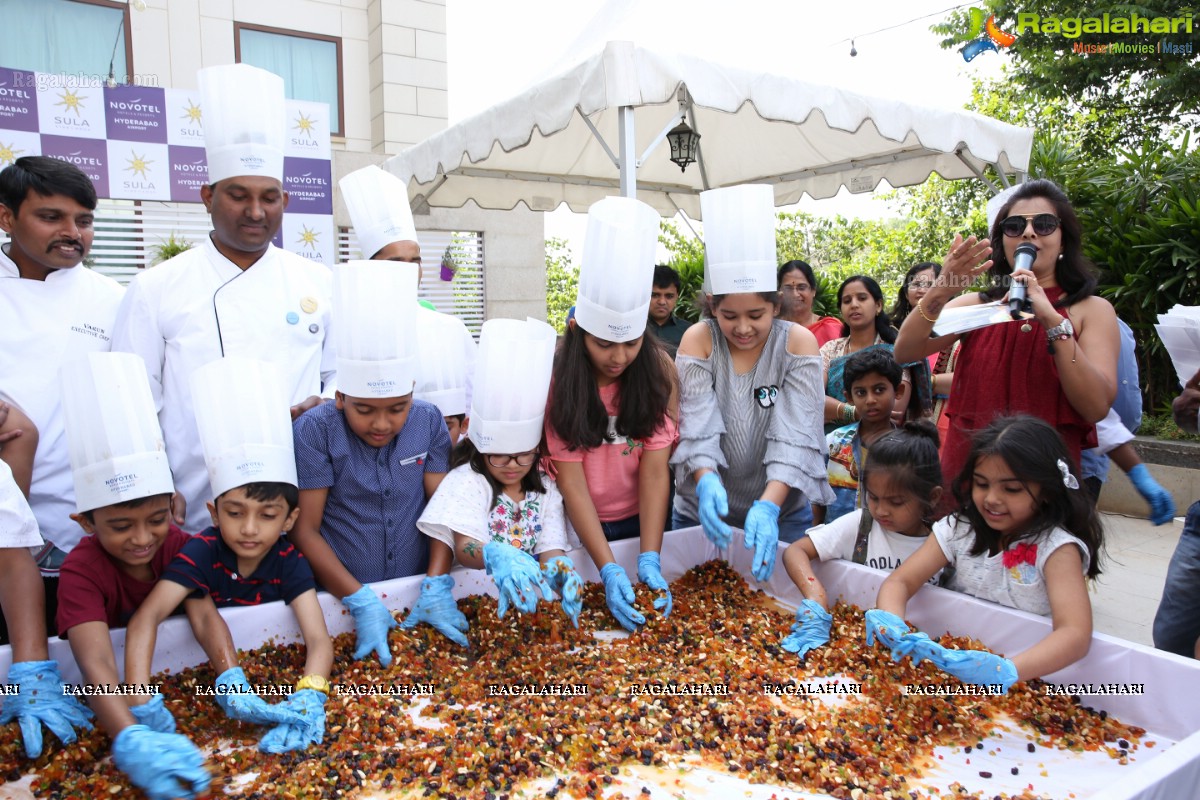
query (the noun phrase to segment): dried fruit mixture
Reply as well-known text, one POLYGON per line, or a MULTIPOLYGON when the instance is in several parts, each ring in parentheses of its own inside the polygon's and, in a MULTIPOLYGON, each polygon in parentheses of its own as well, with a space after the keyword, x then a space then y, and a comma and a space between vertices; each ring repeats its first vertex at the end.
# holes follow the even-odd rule
MULTIPOLYGON (((1005 714, 1018 721, 1039 747, 1098 751, 1121 760, 1146 732, 1063 696, 1046 698, 1036 685, 1017 684, 1007 696, 919 696, 902 694, 902 684, 955 682, 929 665, 893 664, 885 648, 865 648, 862 610, 839 603, 829 645, 810 653, 804 663, 778 646, 793 621, 721 561, 695 567, 673 584, 674 610, 669 620, 652 613, 640 633, 608 642, 597 641, 592 631, 613 629, 601 584, 588 584, 578 631, 548 602, 534 615, 496 619, 496 599, 479 595, 458 602, 471 624, 472 648, 465 652, 428 627, 392 634, 393 666, 383 670, 375 660, 353 661, 354 634, 336 636, 333 683, 403 687, 433 684, 434 693, 424 698, 402 694, 342 694, 329 697, 325 743, 302 752, 273 756, 254 749, 262 730, 226 719, 211 697, 196 697, 194 686, 211 686, 216 677, 207 665, 163 677, 165 701, 183 732, 207 754, 217 793, 244 798, 349 798, 368 795, 456 798, 514 797, 535 778, 553 779, 537 796, 593 797, 612 792, 623 764, 675 768, 687 759, 746 779, 849 798, 925 796, 909 785, 937 746, 978 747, 1005 714), (805 695, 768 696, 763 685, 815 681, 835 674, 861 683, 861 694, 831 705, 805 695), (579 687, 542 695, 488 696, 489 685, 579 687), (691 687, 684 695, 631 694, 632 685, 691 687)), ((42 798, 134 797, 136 792, 108 759, 109 738, 97 729, 66 748, 48 734, 46 752, 34 763, 24 759, 15 723, 0 730, 0 778, 13 781, 34 770, 33 792, 42 798)), ((291 684, 300 674, 304 659, 300 645, 265 645, 240 657, 251 684, 291 684)), ((652 609, 652 592, 637 585, 639 607, 652 609)), ((942 644, 979 648, 977 642, 946 636, 942 644)), ((952 784, 952 797, 972 796, 952 784)))

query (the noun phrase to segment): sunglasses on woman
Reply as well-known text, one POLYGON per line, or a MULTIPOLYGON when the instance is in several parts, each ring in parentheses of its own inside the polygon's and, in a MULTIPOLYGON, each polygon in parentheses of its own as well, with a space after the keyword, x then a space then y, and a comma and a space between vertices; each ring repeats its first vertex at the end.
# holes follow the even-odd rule
POLYGON ((1001 221, 1001 229, 1004 235, 1011 238, 1020 237, 1025 232, 1028 221, 1032 220, 1034 232, 1040 236, 1046 236, 1051 234, 1058 228, 1060 221, 1058 217, 1049 213, 1038 213, 1040 214, 1018 215, 1011 216, 1001 221))

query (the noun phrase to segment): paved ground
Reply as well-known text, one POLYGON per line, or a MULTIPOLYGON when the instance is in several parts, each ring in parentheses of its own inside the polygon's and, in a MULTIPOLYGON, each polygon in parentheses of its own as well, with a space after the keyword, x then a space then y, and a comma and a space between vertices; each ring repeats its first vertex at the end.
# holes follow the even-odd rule
POLYGON ((1155 527, 1148 520, 1107 513, 1102 515, 1106 528, 1107 559, 1102 565, 1103 571, 1091 589, 1091 596, 1095 630, 1152 647, 1152 627, 1154 615, 1160 600, 1169 561, 1181 533, 1183 524, 1182 515, 1170 523, 1155 527))

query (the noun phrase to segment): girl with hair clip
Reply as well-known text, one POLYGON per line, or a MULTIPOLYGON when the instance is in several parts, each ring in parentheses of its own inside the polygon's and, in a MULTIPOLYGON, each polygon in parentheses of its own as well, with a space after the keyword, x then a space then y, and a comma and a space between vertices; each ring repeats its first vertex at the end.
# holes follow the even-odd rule
POLYGON ((730 524, 744 528, 744 546, 755 551, 752 574, 760 581, 769 579, 775 566, 778 540, 795 541, 809 525, 809 501, 826 505, 834 500, 824 465, 825 444, 819 421, 822 398, 819 352, 813 335, 802 327, 779 320, 774 267, 775 246, 773 197, 769 185, 746 185, 703 192, 701 200, 705 222, 706 284, 711 288, 714 317, 691 327, 685 334, 675 361, 680 377, 680 443, 671 462, 676 466, 677 492, 673 511, 676 529, 701 524, 708 538, 723 549, 731 542, 730 524))
POLYGON ((634 605, 634 592, 626 571, 615 561, 609 541, 640 537, 637 578, 659 594, 653 604, 666 618, 672 609, 672 597, 661 571, 660 555, 671 489, 668 459, 676 437, 677 385, 670 358, 657 337, 646 333, 660 215, 647 205, 631 198, 607 197, 590 208, 574 318, 569 321, 555 357, 545 427, 548 455, 572 525, 600 572, 610 613, 625 628, 633 632, 646 618, 634 605))
MULTIPOLYGON (((845 401, 843 372, 846 361, 854 353, 877 347, 892 351, 897 332, 892 326, 885 310, 882 289, 873 278, 863 275, 853 275, 844 280, 838 290, 838 303, 843 321, 842 336, 821 346, 820 351, 825 377, 824 419, 826 435, 839 427, 856 421, 857 417, 854 405, 845 401)), ((909 404, 910 372, 906 367, 893 412, 893 419, 903 420, 909 404)))
MULTIPOLYGON (((789 576, 805 598, 797 611, 796 621, 781 647, 802 657, 810 650, 828 643, 832 617, 825 589, 811 568, 814 560, 846 559, 880 570, 893 571, 919 549, 930 534, 933 514, 942 493, 942 476, 939 459, 937 430, 928 420, 907 422, 903 428, 885 434, 873 443, 860 480, 866 505, 828 524, 810 528, 806 537, 789 545, 782 558, 789 576)), ((928 581, 936 584, 939 576, 934 574, 928 581)))
POLYGON ((867 642, 870 647, 876 637, 892 650, 894 659, 908 653, 916 661, 926 658, 966 683, 1002 686, 1005 692, 1012 683, 1056 672, 1086 656, 1092 635, 1092 614, 1085 579, 1099 576, 1103 531, 1098 515, 1069 464, 1069 452, 1060 435, 1045 421, 1025 415, 998 419, 975 435, 964 466, 952 484, 956 513, 936 523, 928 540, 882 583, 876 608, 867 612, 867 642), (946 650, 921 633, 913 633, 902 620, 909 599, 936 574, 950 565, 955 570, 946 587, 1013 608, 1053 617, 1053 630, 1036 645, 1008 659, 982 651, 946 650))
POLYGON ((1119 333, 1113 306, 1095 294, 1097 280, 1081 249, 1082 229, 1068 198, 1056 184, 1047 180, 1032 180, 1007 191, 988 205, 997 212, 991 225, 991 241, 956 236, 934 285, 903 323, 894 351, 900 361, 915 360, 942 351, 961 339, 947 410, 950 420, 942 454, 945 474, 956 475, 966 460, 972 433, 986 426, 998 413, 1025 413, 1040 417, 1061 433, 1068 449, 1068 462, 1076 471, 1082 449, 1096 446, 1094 423, 1105 417, 1115 397, 1119 333), (1034 318, 1004 322, 961 334, 930 337, 934 323, 944 308, 969 306, 1000 299, 1014 282, 1024 283, 1034 318), (1014 269, 1016 249, 1027 242, 1037 253, 1030 269, 1014 269), (955 297, 986 271, 989 279, 984 290, 955 297))
POLYGON ((811 266, 803 260, 792 260, 780 265, 777 276, 777 282, 781 305, 780 319, 803 326, 813 334, 819 346, 841 335, 841 322, 837 318, 816 315, 812 308, 817 292, 817 282, 811 266))

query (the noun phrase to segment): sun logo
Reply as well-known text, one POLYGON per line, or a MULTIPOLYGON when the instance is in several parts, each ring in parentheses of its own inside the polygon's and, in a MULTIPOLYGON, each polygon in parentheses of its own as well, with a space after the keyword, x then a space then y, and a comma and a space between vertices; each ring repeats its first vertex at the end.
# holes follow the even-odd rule
POLYGON ((66 88, 60 96, 60 101, 54 104, 63 107, 65 111, 74 111, 77 117, 81 116, 82 102, 88 98, 80 96, 76 93, 66 88))
POLYGON ((312 119, 305 116, 303 112, 300 112, 296 120, 295 130, 309 136, 313 136, 316 122, 312 119))
POLYGON ((1017 40, 1016 36, 1000 30, 996 23, 994 14, 987 16, 985 21, 984 11, 978 8, 972 7, 970 11, 969 35, 972 39, 960 50, 965 61, 969 62, 982 53, 989 51, 998 52, 1000 47, 1009 47, 1017 40))
POLYGON ((308 248, 315 251, 318 243, 320 233, 306 226, 302 226, 302 230, 296 244, 304 248, 308 248))
POLYGON ((0 142, 0 166, 7 166, 13 164, 20 153, 25 151, 16 149, 15 144, 10 144, 6 145, 0 142))
POLYGON ((128 160, 128 165, 125 169, 133 175, 139 175, 144 179, 148 178, 146 172, 149 166, 155 162, 147 159, 143 156, 138 156, 135 152, 131 150, 131 154, 132 158, 128 160))
POLYGON ((181 118, 187 121, 189 126, 201 124, 202 116, 201 108, 195 104, 190 98, 187 106, 184 110, 186 114, 181 118))

